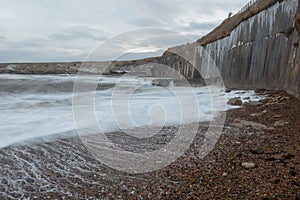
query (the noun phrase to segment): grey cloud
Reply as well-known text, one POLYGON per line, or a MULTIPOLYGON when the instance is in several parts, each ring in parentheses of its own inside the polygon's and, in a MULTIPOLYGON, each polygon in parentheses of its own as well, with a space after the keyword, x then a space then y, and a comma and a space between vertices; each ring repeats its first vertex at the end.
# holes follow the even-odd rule
POLYGON ((40 38, 27 38, 26 40, 16 41, 5 40, 1 43, 0 50, 0 62, 36 62, 59 61, 74 61, 83 60, 89 51, 93 46, 89 45, 84 46, 80 43, 81 46, 74 46, 77 44, 71 44, 63 43, 55 41, 52 41, 46 38, 40 38))
POLYGON ((127 20, 130 21, 128 22, 135 26, 140 27, 160 27, 164 24, 158 19, 154 18, 149 18, 143 17, 141 18, 136 18, 131 20, 127 20))
POLYGON ((0 40, 5 40, 8 39, 4 36, 1 36, 0 34, 0 40))
POLYGON ((9 44, 8 46, 11 48, 20 49, 28 48, 26 49, 39 48, 45 48, 50 44, 48 39, 47 38, 39 37, 30 37, 32 38, 27 38, 17 42, 13 41, 6 41, 10 43, 9 44))
POLYGON ((19 49, 3 49, 5 50, 0 50, 0 63, 8 62, 43 62, 70 61, 81 61, 85 58, 86 54, 74 55, 71 54, 67 52, 61 53, 62 52, 44 50, 44 51, 39 50, 19 49))
POLYGON ((162 55, 164 51, 162 50, 158 51, 152 52, 147 52, 135 53, 137 52, 123 54, 123 55, 116 59, 117 60, 132 60, 145 58, 150 57, 155 57, 159 55, 162 55))
MULTIPOLYGON (((133 0, 120 1, 122 0, 98 1, 66 0, 64 1, 56 0, 44 2, 33 0, 29 0, 25 2, 16 0, 4 1, 1 5, 2 12, 0 12, 0 61, 35 61, 76 60, 82 58, 99 43, 115 35, 125 31, 146 27, 157 27, 174 30, 191 37, 195 40, 199 38, 217 25, 214 20, 225 18, 230 11, 234 12, 244 5, 248 0, 233 0, 229 1, 217 0, 188 0, 184 1, 180 0, 153 0, 149 1, 133 0)), ((149 37, 145 40, 139 41, 140 35, 134 35, 130 38, 123 38, 115 48, 119 48, 123 50, 127 48, 142 47, 149 47, 172 46, 178 45, 188 42, 172 36, 162 34, 158 37, 149 37)), ((108 45, 102 57, 107 59, 118 53, 118 49, 110 49, 108 45)), ((143 33, 143 37, 148 33, 143 33)))
POLYGON ((186 36, 192 40, 196 41, 197 40, 203 36, 205 34, 186 34, 186 36))
POLYGON ((101 41, 107 39, 108 32, 88 26, 80 25, 82 26, 71 26, 65 29, 60 33, 57 33, 49 36, 49 39, 56 40, 71 40, 75 42, 79 39, 85 39, 96 40, 101 41))
POLYGON ((87 60, 100 60, 98 61, 121 59, 138 58, 142 58, 146 55, 152 56, 156 56, 161 55, 162 52, 166 50, 170 47, 175 46, 179 44, 184 44, 188 42, 193 42, 189 38, 184 35, 171 31, 163 29, 155 28, 148 28, 144 29, 140 29, 133 31, 127 32, 121 35, 119 35, 106 41, 92 52, 87 60))
POLYGON ((218 22, 205 22, 199 23, 195 22, 191 22, 189 25, 189 29, 196 30, 210 30, 217 26, 220 23, 218 22))

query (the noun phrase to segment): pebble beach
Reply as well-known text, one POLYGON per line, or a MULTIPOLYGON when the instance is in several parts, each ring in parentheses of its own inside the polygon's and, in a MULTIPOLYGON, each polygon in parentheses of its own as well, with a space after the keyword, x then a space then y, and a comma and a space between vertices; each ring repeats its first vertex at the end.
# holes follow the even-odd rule
MULTIPOLYGON (((37 141, 32 143, 8 146, 0 150, 1 181, 0 190, 0 197, 6 199, 134 199, 300 199, 300 160, 299 156, 300 146, 299 136, 300 124, 300 101, 284 92, 257 90, 258 95, 264 95, 266 98, 256 103, 245 103, 242 107, 228 111, 222 134, 214 149, 203 159, 198 158, 199 145, 203 139, 203 134, 209 125, 205 123, 200 124, 196 138, 186 153, 169 166, 157 171, 141 174, 132 174, 118 171, 110 168, 93 158, 76 135, 66 138, 58 138, 54 140, 37 141)), ((159 148, 170 140, 176 132, 176 127, 165 127, 152 141, 152 148, 159 148)), ((108 137, 118 139, 120 133, 110 133, 108 137)), ((131 141, 131 148, 137 148, 139 144, 131 141)))

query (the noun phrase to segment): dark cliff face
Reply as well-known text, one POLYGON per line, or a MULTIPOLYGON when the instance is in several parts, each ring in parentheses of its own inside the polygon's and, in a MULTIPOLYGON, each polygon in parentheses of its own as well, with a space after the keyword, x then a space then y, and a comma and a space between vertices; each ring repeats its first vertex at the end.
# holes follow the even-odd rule
MULTIPOLYGON (((282 89, 287 91, 296 96, 300 97, 300 73, 299 66, 300 62, 298 16, 300 4, 298 0, 286 0, 274 4, 266 9, 247 19, 241 23, 231 31, 229 36, 223 38, 206 44, 203 44, 207 54, 213 59, 220 71, 226 87, 247 88, 259 88, 282 89)), ((201 65, 202 71, 207 71, 208 66, 203 63, 201 65)))

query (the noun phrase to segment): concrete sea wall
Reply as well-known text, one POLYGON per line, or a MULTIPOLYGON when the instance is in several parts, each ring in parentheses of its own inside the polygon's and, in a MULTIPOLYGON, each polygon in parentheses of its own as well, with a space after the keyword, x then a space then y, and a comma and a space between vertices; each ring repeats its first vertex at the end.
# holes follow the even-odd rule
MULTIPOLYGON (((271 6, 246 19, 231 31, 230 35, 212 42, 204 43, 201 40, 203 48, 201 47, 198 51, 200 55, 208 54, 216 64, 220 71, 223 79, 226 86, 232 88, 263 88, 285 90, 294 95, 300 98, 300 71, 299 30, 299 20, 300 7, 299 0, 286 0, 282 1, 278 1, 271 6)), ((211 69, 207 62, 202 62, 199 67, 204 75, 211 69)), ((209 41, 207 37, 205 40, 209 41)))

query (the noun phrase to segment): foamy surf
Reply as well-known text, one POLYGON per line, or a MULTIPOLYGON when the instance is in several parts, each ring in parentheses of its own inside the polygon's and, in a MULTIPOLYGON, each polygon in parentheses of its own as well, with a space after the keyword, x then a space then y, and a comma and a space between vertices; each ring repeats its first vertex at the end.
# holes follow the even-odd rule
MULTIPOLYGON (((169 126, 190 123, 199 121, 201 122, 210 121, 216 112, 224 111, 233 107, 222 104, 225 95, 226 100, 236 96, 256 98, 253 91, 244 91, 243 94, 234 92, 226 94, 218 88, 196 87, 192 88, 194 96, 197 100, 200 112, 196 113, 194 108, 189 103, 188 99, 191 98, 188 93, 186 87, 172 87, 172 90, 162 87, 158 87, 152 86, 150 78, 140 77, 127 77, 121 79, 117 77, 102 77, 99 81, 97 77, 92 77, 86 76, 86 84, 93 84, 96 80, 98 85, 94 93, 95 111, 98 122, 105 133, 116 131, 120 131, 120 126, 124 129, 128 129, 151 126, 169 126), (126 103, 128 103, 128 110, 120 109, 116 111, 116 107, 121 106, 117 102, 124 103, 124 98, 128 97, 127 90, 130 91, 131 87, 135 89, 126 103), (220 101, 220 106, 217 105, 212 113, 211 100, 212 95, 216 102, 220 101), (181 119, 182 110, 187 110, 191 112, 190 116, 181 119), (178 95, 183 96, 187 96, 185 102, 178 102, 178 95), (121 92, 117 95, 114 94, 116 84, 121 92), (112 99, 115 104, 115 109, 112 103, 112 99)), ((74 121, 72 109, 72 99, 80 96, 84 98, 85 93, 73 93, 73 85, 77 77, 74 75, 11 75, 4 74, 0 76, 0 94, 1 98, 0 105, 0 147, 2 148, 10 145, 27 141, 37 138, 49 137, 55 135, 67 135, 71 132, 76 133, 76 125, 74 121)), ((85 109, 85 104, 82 104, 82 109, 85 109)))

